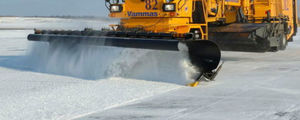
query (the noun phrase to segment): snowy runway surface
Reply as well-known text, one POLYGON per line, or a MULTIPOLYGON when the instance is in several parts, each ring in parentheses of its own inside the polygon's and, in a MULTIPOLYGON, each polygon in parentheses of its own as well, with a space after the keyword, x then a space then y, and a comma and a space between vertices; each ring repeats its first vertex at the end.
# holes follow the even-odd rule
POLYGON ((203 82, 196 89, 183 86, 189 79, 185 78, 186 72, 181 70, 188 67, 181 65, 182 58, 178 57, 178 53, 172 52, 146 51, 141 50, 102 48, 97 47, 88 49, 80 48, 80 52, 74 51, 78 54, 57 51, 48 52, 46 43, 33 43, 26 40, 27 35, 33 32, 32 28, 57 29, 82 29, 86 27, 98 29, 102 26, 106 26, 108 22, 104 20, 65 19, 43 18, 1 18, 0 24, 0 120, 64 120, 68 119, 89 120, 126 120, 130 119, 143 120, 183 119, 196 120, 300 120, 300 37, 294 37, 295 42, 289 43, 288 50, 275 53, 254 53, 232 52, 223 52, 224 66, 216 80, 212 82, 203 82), (19 30, 8 29, 14 28, 19 30))
MULTIPOLYGON (((85 114, 91 112, 100 111, 136 100, 155 95, 160 93, 169 91, 181 87, 177 85, 138 80, 119 78, 109 78, 105 79, 89 80, 72 77, 37 72, 35 69, 24 61, 31 60, 27 56, 21 55, 26 49, 26 37, 27 31, 10 31, 16 35, 24 32, 24 37, 11 36, 7 37, 1 36, 0 39, 2 48, 0 54, 0 100, 1 105, 0 114, 0 120, 18 120, 22 119, 35 120, 50 119, 48 120, 56 119, 60 119, 62 120, 69 119, 75 116, 85 114)), ((1 33, 6 31, 0 31, 1 33)))
MULTIPOLYGON (((63 66, 61 59, 53 57, 49 57, 49 59, 55 59, 50 61, 45 60, 47 65, 42 65, 39 59, 42 59, 46 53, 42 47, 48 47, 41 43, 35 44, 27 41, 26 38, 29 33, 33 33, 33 30, 0 30, 0 104, 1 102, 0 117, 1 120, 18 120, 22 119, 29 120, 60 120, 71 119, 77 116, 81 116, 93 112, 101 111, 137 100, 155 95, 182 87, 181 85, 163 83, 141 80, 129 79, 114 77, 106 77, 95 79, 84 79, 88 74, 80 73, 83 71, 73 72, 81 75, 69 73, 56 74, 54 70, 59 70, 63 72, 62 68, 67 68, 69 70, 75 67, 63 66), (62 67, 52 67, 60 64, 62 67), (59 63, 51 63, 54 61, 59 63)), ((36 27, 47 27, 49 22, 52 22, 42 19, 34 19, 31 24, 39 23, 36 27)), ((90 21, 82 20, 77 21, 75 20, 66 25, 78 27, 83 22, 89 24, 90 21)), ((31 23, 27 19, 16 18, 15 24, 21 24, 22 22, 31 23)), ((87 70, 86 66, 83 62, 79 68, 87 70)), ((123 72, 119 70, 113 70, 117 68, 112 66, 108 70, 123 72)), ((0 26, 5 26, 5 23, 0 23, 0 26)), ((51 29, 55 28, 55 25, 48 28, 51 29)), ((118 52, 124 50, 115 50, 118 52)), ((70 57, 68 61, 72 62, 70 57)), ((103 69, 94 69, 100 71, 103 69)), ((72 29, 70 26, 66 28, 72 29)), ((58 21, 64 21, 62 20, 58 19, 58 21)), ((75 28, 77 29, 84 29, 82 28, 75 28)), ((68 62, 64 63, 69 65, 68 62)))

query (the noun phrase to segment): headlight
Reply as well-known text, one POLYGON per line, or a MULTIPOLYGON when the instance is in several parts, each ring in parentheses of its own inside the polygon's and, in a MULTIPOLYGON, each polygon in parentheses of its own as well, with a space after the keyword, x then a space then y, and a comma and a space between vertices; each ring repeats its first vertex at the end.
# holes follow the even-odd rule
POLYGON ((167 3, 163 4, 163 11, 168 12, 175 12, 176 11, 176 7, 175 3, 167 3))
POLYGON ((122 5, 111 5, 110 8, 110 12, 122 12, 123 8, 122 5))

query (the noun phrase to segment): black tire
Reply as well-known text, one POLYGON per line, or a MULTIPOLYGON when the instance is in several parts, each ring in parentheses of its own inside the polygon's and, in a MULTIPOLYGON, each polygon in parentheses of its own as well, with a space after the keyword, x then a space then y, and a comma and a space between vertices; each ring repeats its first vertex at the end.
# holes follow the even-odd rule
POLYGON ((288 42, 285 34, 281 34, 279 40, 279 50, 285 50, 288 44, 288 42))

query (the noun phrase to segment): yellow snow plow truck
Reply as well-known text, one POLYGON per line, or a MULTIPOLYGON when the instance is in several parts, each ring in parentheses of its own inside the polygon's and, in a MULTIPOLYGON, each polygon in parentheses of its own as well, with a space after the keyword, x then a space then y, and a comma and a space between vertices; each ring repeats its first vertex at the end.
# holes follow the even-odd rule
POLYGON ((237 51, 262 52, 283 50, 286 48, 288 41, 293 41, 293 37, 297 31, 297 0, 105 0, 105 5, 110 12, 109 16, 113 18, 119 18, 121 23, 114 25, 110 25, 111 29, 94 30, 90 29, 86 29, 81 31, 35 30, 35 34, 30 34, 27 38, 31 41, 38 41, 49 42, 51 47, 60 44, 72 45, 79 44, 83 44, 132 48, 147 49, 176 51, 183 50, 187 52, 191 62, 199 71, 199 76, 191 86, 196 86, 201 78, 213 80, 219 70, 221 54, 220 49, 224 50, 237 51))

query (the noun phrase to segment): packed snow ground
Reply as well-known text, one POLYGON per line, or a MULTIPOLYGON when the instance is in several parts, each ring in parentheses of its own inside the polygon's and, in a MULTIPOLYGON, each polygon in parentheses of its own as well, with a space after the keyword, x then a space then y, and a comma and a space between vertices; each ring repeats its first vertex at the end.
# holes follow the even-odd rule
MULTIPOLYGON (((27 41, 26 37, 29 33, 33 33, 33 30, 25 30, 15 26, 24 24, 22 27, 27 29, 33 27, 50 29, 61 28, 65 25, 65 29, 83 29, 82 24, 86 27, 95 27, 95 21, 83 20, 57 19, 49 18, 45 19, 27 18, 5 18, 1 20, 0 26, 6 26, 4 28, 14 28, 22 30, 0 30, 0 104, 1 102, 0 117, 1 120, 18 120, 22 119, 33 120, 63 120, 73 118, 74 116, 83 115, 92 112, 105 110, 113 107, 137 100, 183 87, 179 83, 181 79, 177 78, 178 83, 169 84, 165 82, 152 82, 155 79, 150 79, 152 81, 118 78, 117 76, 127 75, 138 78, 152 78, 156 76, 146 76, 139 74, 139 70, 135 74, 126 72, 134 67, 141 70, 141 65, 136 65, 135 62, 139 62, 136 57, 144 59, 143 56, 154 55, 153 61, 155 58, 155 51, 151 51, 147 52, 127 49, 100 48, 96 47, 88 49, 79 49, 83 51, 68 54, 63 52, 61 53, 57 51, 51 52, 51 57, 47 49, 48 45, 45 43, 34 43, 27 41), (63 21, 64 24, 59 24, 56 26, 51 22, 63 21), (6 23, 8 22, 13 27, 9 27, 6 23), (52 24, 50 27, 48 23, 52 24)), ((101 20, 97 25, 105 24, 101 20)), ((175 53, 169 53, 174 55, 175 53)))
POLYGON ((254 53, 232 52, 223 52, 223 59, 225 63, 216 81, 212 82, 202 82, 198 88, 190 88, 183 85, 190 80, 185 76, 190 72, 181 70, 188 68, 179 53, 171 52, 150 51, 127 49, 99 47, 89 48, 79 48, 81 52, 70 53, 62 52, 48 52, 46 43, 33 43, 26 40, 27 34, 32 33, 32 28, 55 29, 82 29, 86 27, 97 29, 108 24, 107 21, 96 20, 40 18, 1 18, 0 23, 0 33, 0 108, 0 119, 17 120, 21 119, 34 120, 61 120, 70 119, 91 120, 134 119, 138 120, 145 119, 174 119, 233 120, 264 120, 268 119, 281 120, 300 120, 300 114, 300 55, 300 37, 295 37, 295 42, 291 43, 286 51, 274 53, 254 53), (11 28, 18 29, 20 30, 11 30, 11 28))

